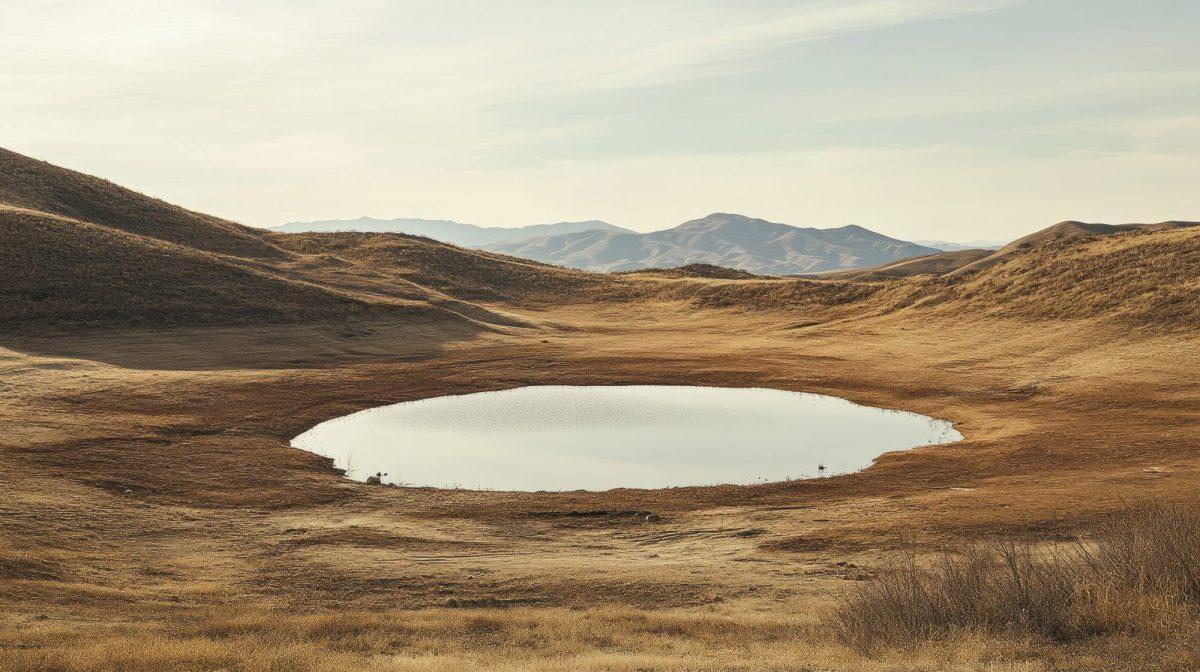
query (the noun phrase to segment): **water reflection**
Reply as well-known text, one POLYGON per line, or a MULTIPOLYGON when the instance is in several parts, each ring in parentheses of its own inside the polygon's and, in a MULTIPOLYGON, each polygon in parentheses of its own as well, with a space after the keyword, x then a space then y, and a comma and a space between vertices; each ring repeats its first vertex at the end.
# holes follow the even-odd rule
POLYGON ((293 440, 293 446, 331 457, 356 480, 379 474, 384 482, 429 486, 522 491, 664 487, 718 484, 747 484, 845 473, 865 468, 881 453, 961 440, 961 435, 947 422, 911 413, 862 406, 834 397, 758 388, 724 388, 669 386, 544 386, 421 400, 367 410, 320 424, 293 440))

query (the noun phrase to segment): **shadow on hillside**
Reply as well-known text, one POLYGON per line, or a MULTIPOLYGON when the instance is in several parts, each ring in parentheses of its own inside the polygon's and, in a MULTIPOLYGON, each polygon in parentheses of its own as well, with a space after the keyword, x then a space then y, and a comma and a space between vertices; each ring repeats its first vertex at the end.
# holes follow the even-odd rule
POLYGON ((41 336, 0 334, 0 347, 30 355, 82 359, 133 369, 162 370, 198 370, 314 368, 340 364, 428 359, 437 356, 448 343, 471 340, 487 332, 499 333, 486 325, 442 319, 405 320, 302 324, 259 324, 242 326, 118 329, 103 329, 72 334, 58 333, 41 336))

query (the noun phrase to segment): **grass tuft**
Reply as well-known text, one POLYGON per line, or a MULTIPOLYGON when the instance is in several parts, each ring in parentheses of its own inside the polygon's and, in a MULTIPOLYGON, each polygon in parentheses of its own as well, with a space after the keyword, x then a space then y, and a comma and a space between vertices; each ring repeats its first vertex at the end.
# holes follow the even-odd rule
POLYGON ((1168 636, 1186 627, 1200 601, 1200 508, 1157 503, 1133 506, 1099 523, 1089 539, 1064 547, 1005 542, 988 546, 974 546, 955 554, 939 556, 925 563, 912 551, 836 608, 835 627, 841 641, 865 653, 965 634, 1033 636, 1060 643, 1098 635, 1129 634, 1154 637, 1168 636))

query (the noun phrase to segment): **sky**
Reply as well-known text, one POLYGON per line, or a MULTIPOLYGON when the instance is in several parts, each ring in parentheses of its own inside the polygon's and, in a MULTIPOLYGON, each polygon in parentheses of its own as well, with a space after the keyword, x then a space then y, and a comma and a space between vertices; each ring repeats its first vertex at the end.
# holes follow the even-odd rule
POLYGON ((598 219, 641 231, 667 228, 714 212, 733 212, 799 226, 861 225, 902 239, 1009 239, 1066 219, 1117 223, 1200 218, 1200 3, 1195 0, 228 0, 3 0, 0 4, 0 146, 101 177, 190 208, 257 226, 318 219, 422 217, 497 226, 598 219))

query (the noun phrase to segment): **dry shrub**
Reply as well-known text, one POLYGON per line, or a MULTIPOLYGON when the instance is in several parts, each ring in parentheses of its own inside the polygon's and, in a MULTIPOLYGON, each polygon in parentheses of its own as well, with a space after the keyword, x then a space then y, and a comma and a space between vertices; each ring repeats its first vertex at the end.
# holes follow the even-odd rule
POLYGON ((1120 515, 1104 522, 1095 529, 1093 543, 1079 546, 1078 559, 1089 575, 1105 588, 1125 592, 1157 596, 1194 606, 1200 604, 1200 508, 1158 503, 1149 503, 1130 508, 1120 515))
POLYGON ((909 551, 902 560, 846 599, 836 611, 835 626, 842 641, 863 652, 967 633, 1032 636, 1060 642, 1103 634, 1127 633, 1151 636, 1168 636, 1186 624, 1200 602, 1200 508, 1155 503, 1131 507, 1098 524, 1090 540, 1042 551, 1030 544, 1007 542, 987 547, 972 547, 958 554, 938 556, 923 566, 915 552, 909 551))

